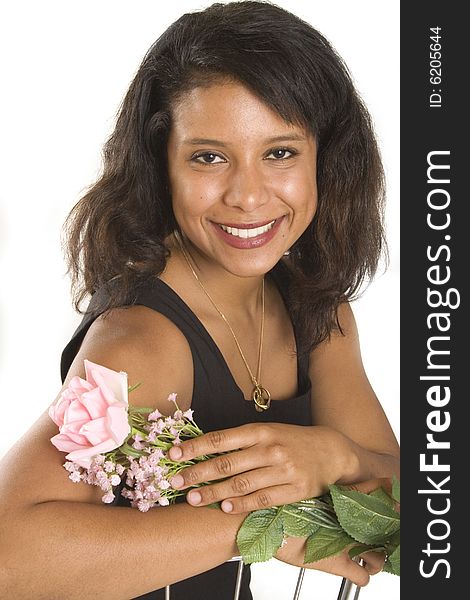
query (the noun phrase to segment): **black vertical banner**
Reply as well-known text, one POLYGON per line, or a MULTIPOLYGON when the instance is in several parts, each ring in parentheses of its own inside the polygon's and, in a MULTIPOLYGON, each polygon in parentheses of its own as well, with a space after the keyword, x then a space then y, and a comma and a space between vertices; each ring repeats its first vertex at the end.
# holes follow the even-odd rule
POLYGON ((402 485, 401 512, 402 524, 401 597, 433 599, 469 597, 466 581, 470 571, 466 541, 468 526, 463 507, 467 504, 464 486, 470 479, 467 474, 470 454, 470 429, 468 415, 469 393, 465 386, 470 369, 468 299, 470 223, 468 219, 469 192, 463 182, 470 172, 467 93, 469 77, 468 25, 463 13, 463 3, 430 1, 425 3, 401 2, 401 344, 402 485))

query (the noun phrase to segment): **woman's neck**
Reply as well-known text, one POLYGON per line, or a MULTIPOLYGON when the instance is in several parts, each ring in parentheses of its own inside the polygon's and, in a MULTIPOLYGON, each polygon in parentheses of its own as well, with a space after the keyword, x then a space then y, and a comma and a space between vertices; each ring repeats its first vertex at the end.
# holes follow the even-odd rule
POLYGON ((239 276, 229 272, 219 264, 207 257, 194 246, 183 242, 182 245, 173 239, 169 244, 171 255, 168 260, 166 269, 162 275, 162 279, 177 287, 193 294, 200 294, 204 302, 210 302, 207 293, 220 311, 232 314, 242 312, 253 318, 259 317, 263 279, 263 275, 248 277, 239 276))

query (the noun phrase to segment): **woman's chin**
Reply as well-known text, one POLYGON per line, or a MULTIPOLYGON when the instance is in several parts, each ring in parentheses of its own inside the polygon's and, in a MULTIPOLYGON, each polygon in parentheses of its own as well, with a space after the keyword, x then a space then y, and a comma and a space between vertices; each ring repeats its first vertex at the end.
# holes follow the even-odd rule
POLYGON ((269 257, 257 258, 251 258, 245 257, 241 260, 228 261, 226 257, 218 263, 224 268, 224 269, 233 275, 244 278, 259 277, 270 271, 282 257, 282 253, 280 256, 276 254, 269 257))

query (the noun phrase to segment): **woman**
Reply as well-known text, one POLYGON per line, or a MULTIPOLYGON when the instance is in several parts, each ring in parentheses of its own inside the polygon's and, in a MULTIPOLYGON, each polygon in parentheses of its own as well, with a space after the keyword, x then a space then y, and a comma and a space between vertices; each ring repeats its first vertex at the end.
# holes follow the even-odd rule
MULTIPOLYGON (((113 135, 106 145, 103 175, 73 210, 68 220, 70 265, 78 305, 91 293, 90 307, 61 357, 64 386, 74 375, 84 376, 83 359, 128 372, 130 383, 144 382, 132 395, 132 403, 168 412, 166 397, 176 390, 181 409, 192 408, 206 436, 172 450, 175 460, 215 451, 232 453, 186 470, 172 484, 180 489, 205 480, 213 483, 187 495, 187 502, 142 514, 127 507, 123 499, 112 509, 102 506, 99 489, 71 484, 62 470, 63 457, 49 442, 57 430, 46 414, 1 464, 10 493, 2 506, 2 532, 9 554, 2 558, 2 583, 8 597, 81 598, 164 598, 162 588, 172 583, 172 598, 230 598, 233 592, 235 565, 225 562, 236 553, 235 535, 247 512, 322 494, 331 482, 353 484, 398 473, 398 449, 394 435, 363 371, 354 319, 348 303, 366 277, 374 273, 383 241, 381 223, 382 169, 369 118, 340 59, 319 33, 286 11, 260 2, 222 4, 180 18, 150 48, 125 98, 113 135), (14 572, 28 560, 28 572, 18 578, 14 572), (28 486, 17 474, 28 464, 28 486), (221 512, 206 506, 222 500, 221 512), (47 542, 47 555, 38 550, 47 542)), ((362 567, 343 555, 308 566, 345 576, 363 586, 384 560, 369 552, 362 567)), ((302 540, 290 539, 277 557, 290 564, 303 564, 302 540)), ((246 569, 241 598, 250 598, 249 573, 246 569)))

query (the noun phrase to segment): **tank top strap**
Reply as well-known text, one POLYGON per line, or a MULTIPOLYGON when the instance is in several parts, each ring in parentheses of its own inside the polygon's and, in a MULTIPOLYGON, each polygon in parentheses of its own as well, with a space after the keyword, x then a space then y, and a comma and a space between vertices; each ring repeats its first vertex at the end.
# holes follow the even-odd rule
MULTIPOLYGON (((136 292, 134 301, 132 305, 142 305, 154 310, 166 317, 180 329, 188 342, 192 354, 194 375, 193 398, 206 397, 223 392, 217 384, 218 379, 215 375, 225 366, 223 357, 205 328, 195 315, 173 289, 157 277, 140 286, 136 292)), ((86 312, 82 320, 64 349, 61 356, 61 377, 63 382, 87 332, 94 321, 100 314, 95 308, 108 293, 103 287, 92 295, 86 312)))

